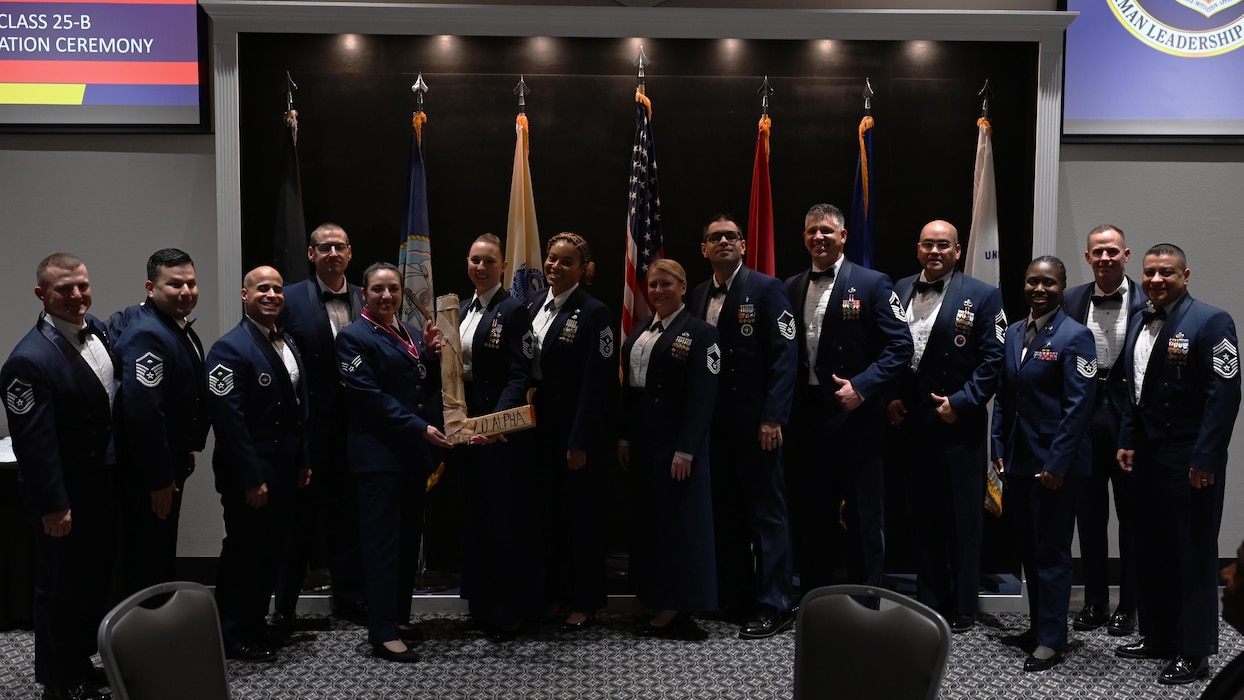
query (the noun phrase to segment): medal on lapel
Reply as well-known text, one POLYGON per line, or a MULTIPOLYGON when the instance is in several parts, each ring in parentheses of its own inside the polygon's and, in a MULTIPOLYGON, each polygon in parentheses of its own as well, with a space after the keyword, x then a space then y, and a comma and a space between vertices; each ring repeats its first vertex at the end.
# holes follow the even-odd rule
POLYGON ((559 335, 558 340, 564 342, 573 343, 577 334, 578 326, 578 317, 580 310, 576 309, 562 328, 559 335))
POLYGON ((955 326, 957 334, 954 339, 954 344, 958 347, 965 347, 967 339, 966 336, 972 332, 974 320, 974 314, 971 310, 973 305, 971 300, 967 299, 963 303, 964 308, 957 311, 955 318, 955 326))
POLYGON ((857 320, 860 318, 861 302, 855 298, 856 288, 853 287, 847 290, 847 298, 842 301, 842 316, 843 320, 857 320))
POLYGON ((676 359, 685 361, 689 355, 692 343, 691 335, 685 331, 674 339, 671 346, 671 354, 676 359))
POLYGON ((488 336, 485 342, 485 348, 490 349, 500 349, 501 336, 503 328, 503 324, 499 323, 499 319, 494 317, 488 336))
POLYGON ((756 321, 755 305, 751 303, 745 303, 740 305, 738 312, 738 319, 740 324, 740 333, 744 336, 751 336, 754 331, 753 325, 756 321))
POLYGON ((1182 378, 1182 368, 1187 366, 1190 353, 1190 341, 1181 330, 1168 341, 1168 362, 1176 368, 1176 374, 1178 378, 1182 378))

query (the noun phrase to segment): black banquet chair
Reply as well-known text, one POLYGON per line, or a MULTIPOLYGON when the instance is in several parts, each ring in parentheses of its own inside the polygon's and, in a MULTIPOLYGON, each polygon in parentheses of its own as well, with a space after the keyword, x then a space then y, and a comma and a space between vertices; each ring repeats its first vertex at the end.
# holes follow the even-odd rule
POLYGON ((226 700, 230 699, 221 630, 214 596, 208 588, 192 582, 169 582, 155 585, 131 595, 116 606, 103 619, 98 630, 98 647, 114 697, 118 700, 226 700))
POLYGON ((803 597, 797 614, 794 669, 794 700, 836 698, 902 700, 936 698, 949 657, 951 633, 948 623, 941 615, 919 602, 896 592, 862 585, 835 585, 814 589, 803 597), (858 603, 851 596, 870 596, 894 603, 874 610, 858 603))

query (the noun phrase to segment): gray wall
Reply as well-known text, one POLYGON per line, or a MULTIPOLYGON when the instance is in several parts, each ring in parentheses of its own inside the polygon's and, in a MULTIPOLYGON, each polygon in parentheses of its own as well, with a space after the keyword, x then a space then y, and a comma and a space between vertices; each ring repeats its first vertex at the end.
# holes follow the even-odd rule
MULTIPOLYGON (((192 255, 202 289, 194 326, 207 346, 219 336, 218 324, 214 139, 210 136, 97 135, 35 136, 0 135, 0 209, 3 213, 3 251, 0 262, 0 351, 5 357, 33 324, 41 307, 33 293, 35 264, 50 252, 65 251, 82 256, 90 272, 93 294, 92 314, 103 317, 144 298, 145 262, 150 253, 162 247, 179 247, 192 255)), ((217 556, 223 534, 219 502, 212 486, 209 446, 185 490, 179 550, 182 556, 217 556)), ((6 419, 0 413, 0 430, 7 435, 6 419)))

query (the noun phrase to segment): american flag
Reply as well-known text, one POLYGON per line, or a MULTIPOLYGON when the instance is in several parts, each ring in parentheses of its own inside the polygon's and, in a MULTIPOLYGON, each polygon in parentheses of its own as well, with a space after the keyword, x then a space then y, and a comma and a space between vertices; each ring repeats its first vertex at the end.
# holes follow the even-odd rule
POLYGON ((660 222, 660 205, 656 157, 651 125, 651 103, 641 90, 636 93, 636 122, 634 146, 632 152, 627 223, 626 266, 622 326, 622 337, 629 336, 635 323, 650 314, 646 298, 646 276, 651 262, 663 256, 663 243, 660 222))

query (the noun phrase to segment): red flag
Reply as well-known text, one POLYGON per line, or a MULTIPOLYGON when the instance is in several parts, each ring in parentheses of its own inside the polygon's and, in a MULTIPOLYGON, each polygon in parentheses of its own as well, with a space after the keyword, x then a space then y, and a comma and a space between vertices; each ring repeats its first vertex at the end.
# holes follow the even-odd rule
POLYGON ((748 224, 748 234, 746 260, 748 267, 771 276, 775 275, 774 248, 774 227, 769 165, 770 137, 771 119, 765 115, 759 122, 755 154, 748 224))

